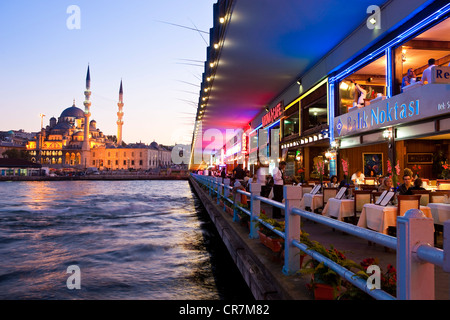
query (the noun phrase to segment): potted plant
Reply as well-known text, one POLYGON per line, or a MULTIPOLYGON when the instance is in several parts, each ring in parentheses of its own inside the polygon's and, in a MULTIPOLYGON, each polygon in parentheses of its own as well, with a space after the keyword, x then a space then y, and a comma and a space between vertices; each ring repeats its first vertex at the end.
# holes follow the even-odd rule
MULTIPOLYGON (((299 271, 302 274, 311 274, 311 281, 308 288, 314 292, 314 296, 316 300, 333 300, 337 298, 338 294, 341 290, 342 280, 340 276, 334 271, 328 267, 323 262, 319 262, 313 259, 311 259, 306 262, 305 267, 299 271)), ((343 253, 332 246, 328 249, 316 241, 311 241, 305 239, 308 249, 313 250, 334 262, 344 267, 349 268, 353 267, 357 264, 351 260, 347 259, 343 253)))
MULTIPOLYGON (((279 252, 283 249, 284 239, 261 223, 259 222, 255 225, 258 229, 259 238, 262 244, 263 244, 269 248, 274 252, 279 252)), ((269 224, 273 226, 277 230, 284 232, 284 221, 276 221, 278 220, 268 218, 265 214, 261 214, 260 219, 269 224)))

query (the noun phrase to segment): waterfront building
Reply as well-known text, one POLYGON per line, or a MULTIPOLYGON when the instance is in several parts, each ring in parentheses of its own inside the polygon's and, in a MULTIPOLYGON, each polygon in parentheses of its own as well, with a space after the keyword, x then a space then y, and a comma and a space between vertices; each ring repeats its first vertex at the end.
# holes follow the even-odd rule
POLYGON ((119 93, 117 129, 117 140, 115 141, 109 138, 97 127, 97 123, 94 119, 90 120, 91 114, 91 83, 90 70, 88 66, 86 80, 85 99, 84 103, 85 110, 78 108, 74 99, 72 106, 63 110, 58 119, 51 117, 48 125, 27 142, 26 148, 31 156, 31 160, 56 169, 70 168, 82 170, 93 167, 103 170, 146 170, 171 165, 170 148, 159 145, 155 142, 148 146, 142 143, 130 144, 123 144, 122 128, 124 123, 123 118, 124 114, 123 89, 122 80, 120 84, 119 93))
POLYGON ((356 1, 344 11, 336 4, 321 8, 319 16, 310 5, 306 11, 302 3, 291 1, 284 7, 277 3, 260 6, 240 0, 218 2, 214 9, 214 25, 203 79, 192 143, 192 154, 209 152, 210 139, 203 132, 213 128, 224 132, 228 129, 240 129, 244 134, 236 140, 248 142, 247 153, 237 151, 240 147, 224 139, 222 149, 213 150, 214 157, 203 154, 204 162, 194 161, 199 158, 191 155, 191 169, 197 169, 201 163, 205 166, 221 162, 221 154, 229 154, 236 160, 235 150, 244 160, 244 165, 250 169, 263 156, 277 155, 266 160, 274 167, 279 160, 287 161, 286 174, 307 181, 318 180, 317 163, 324 162, 326 176, 337 174, 340 180, 344 178, 341 161, 348 160, 350 175, 360 168, 367 175, 383 176, 398 163, 400 168, 421 167, 415 173, 422 177, 436 180, 444 177, 442 165, 450 156, 450 75, 450 6, 447 1, 404 0, 364 2, 356 1), (424 84, 420 80, 428 66, 429 58, 435 59, 431 80, 424 84), (402 87, 402 83, 410 68, 416 76, 408 87, 402 87), (340 28, 330 28, 330 23, 336 23, 340 28))

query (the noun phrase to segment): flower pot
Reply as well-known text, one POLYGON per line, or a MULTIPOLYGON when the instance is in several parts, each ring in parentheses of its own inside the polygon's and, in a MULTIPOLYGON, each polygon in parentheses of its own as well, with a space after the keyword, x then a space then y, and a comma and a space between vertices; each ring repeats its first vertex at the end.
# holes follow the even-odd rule
POLYGON ((268 236, 267 236, 258 230, 259 238, 261 243, 272 250, 274 252, 280 252, 283 247, 283 239, 279 238, 272 238, 268 236))
POLYGON ((336 297, 335 293, 335 289, 331 286, 326 284, 325 284, 318 283, 314 284, 314 296, 315 300, 334 300, 336 297))

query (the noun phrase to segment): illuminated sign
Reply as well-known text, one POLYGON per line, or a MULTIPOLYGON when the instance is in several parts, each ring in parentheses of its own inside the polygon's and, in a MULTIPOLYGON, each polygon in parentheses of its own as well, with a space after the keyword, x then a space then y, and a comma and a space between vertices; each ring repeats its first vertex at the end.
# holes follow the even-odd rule
POLYGON ((334 125, 336 137, 341 137, 346 136, 390 126, 401 124, 450 113, 450 86, 442 84, 429 84, 410 90, 386 100, 380 101, 362 108, 347 113, 335 118, 334 125))
POLYGON ((247 136, 244 132, 242 135, 242 154, 248 154, 248 141, 247 136))
POLYGON ((281 102, 279 102, 276 106, 270 109, 267 114, 262 117, 262 125, 265 126, 275 121, 279 118, 283 116, 284 112, 283 107, 283 103, 281 102))
POLYGON ((431 68, 431 83, 448 84, 450 83, 450 67, 444 67, 436 66, 431 68))

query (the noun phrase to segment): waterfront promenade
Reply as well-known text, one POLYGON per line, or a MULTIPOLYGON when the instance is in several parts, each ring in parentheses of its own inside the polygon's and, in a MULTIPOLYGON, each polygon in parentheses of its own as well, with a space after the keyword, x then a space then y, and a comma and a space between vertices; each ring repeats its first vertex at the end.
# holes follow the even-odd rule
MULTIPOLYGON (((256 299, 299 300, 310 300, 314 298, 307 288, 310 279, 309 275, 303 276, 297 275, 287 276, 282 273, 283 261, 279 254, 272 252, 260 243, 259 239, 250 239, 248 228, 233 221, 233 218, 220 207, 216 203, 192 178, 191 182, 223 239, 233 258, 253 293, 256 299)), ((302 219, 302 229, 309 234, 311 239, 319 242, 326 246, 332 245, 340 251, 344 251, 347 257, 358 263, 366 258, 378 258, 381 267, 384 271, 389 263, 396 268, 396 253, 392 250, 386 250, 382 245, 375 245, 369 246, 368 241, 339 231, 335 231, 329 227, 302 219)), ((450 279, 449 274, 444 272, 441 267, 435 266, 435 300, 450 300, 449 289, 450 279)), ((261 207, 271 216, 271 208, 267 204, 261 207)), ((442 245, 442 234, 437 240, 437 246, 442 245)))

